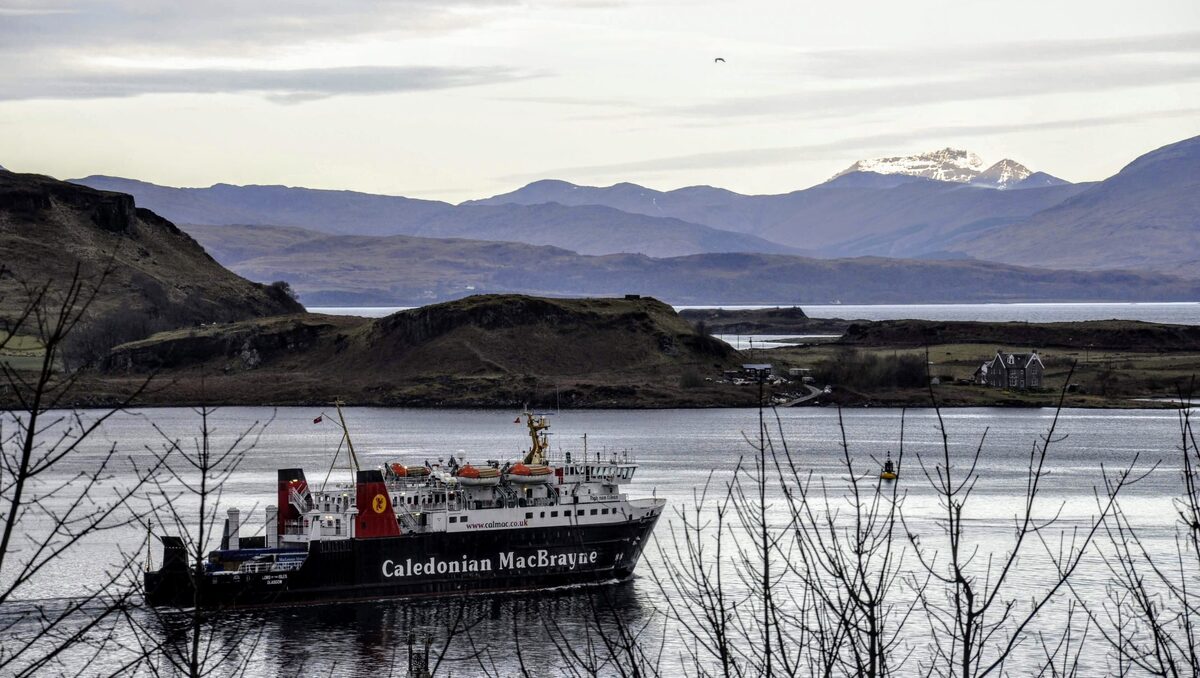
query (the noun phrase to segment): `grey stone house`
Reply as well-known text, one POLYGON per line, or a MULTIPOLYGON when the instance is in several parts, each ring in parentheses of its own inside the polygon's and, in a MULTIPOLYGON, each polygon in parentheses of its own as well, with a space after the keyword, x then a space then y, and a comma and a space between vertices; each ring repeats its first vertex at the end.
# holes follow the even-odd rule
POLYGON ((998 352, 995 356, 975 371, 975 382, 997 388, 1022 389, 1035 389, 1043 387, 1044 364, 1036 351, 1023 354, 998 352))

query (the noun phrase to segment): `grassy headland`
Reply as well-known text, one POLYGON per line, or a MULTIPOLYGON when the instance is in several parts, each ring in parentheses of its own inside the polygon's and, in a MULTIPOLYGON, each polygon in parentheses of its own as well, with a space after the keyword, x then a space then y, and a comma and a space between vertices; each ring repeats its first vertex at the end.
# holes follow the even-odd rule
MULTIPOLYGON (((322 403, 339 396, 350 404, 446 407, 718 407, 755 405, 758 388, 737 372, 743 362, 772 362, 779 377, 767 390, 775 402, 787 402, 832 387, 809 403, 884 406, 928 406, 927 373, 938 379, 932 388, 939 403, 949 406, 1052 406, 1074 368, 1066 405, 1086 407, 1156 407, 1187 388, 1191 375, 1200 373, 1200 327, 1117 321, 1039 324, 917 321, 818 321, 826 331, 842 322, 846 333, 837 341, 741 353, 709 335, 709 330, 782 334, 815 334, 799 309, 685 314, 707 323, 700 329, 654 299, 547 299, 517 295, 481 295, 373 319, 304 313, 174 330, 116 347, 97 368, 86 372, 77 387, 76 404, 111 403, 153 375, 153 384, 139 402, 154 405, 210 404, 291 405, 322 403), (1039 352, 1046 367, 1044 388, 1026 391, 999 389, 969 383, 976 369, 998 351, 1039 352)), ((11 345, 2 359, 17 367, 36 359, 38 346, 25 342, 11 345)))
POLYGON ((1192 376, 1200 373, 1200 327, 1113 320, 1038 324, 1032 323, 939 322, 916 320, 853 322, 839 342, 773 349, 762 355, 783 367, 809 368, 815 384, 834 386, 827 400, 847 405, 892 405, 921 406, 929 404, 929 391, 922 368, 928 360, 928 374, 938 380, 932 389, 939 403, 951 406, 1052 406, 1069 379, 1072 386, 1066 398, 1067 406, 1094 407, 1133 407, 1166 406, 1153 399, 1166 399, 1189 391, 1192 376), (993 358, 998 350, 1021 353, 1037 350, 1046 368, 1043 387, 1036 390, 1001 389, 969 383, 982 363, 993 358))
POLYGON ((738 367, 742 357, 725 343, 696 332, 667 305, 652 299, 546 299, 513 295, 483 295, 401 312, 380 319, 302 314, 168 332, 117 347, 83 386, 89 396, 108 401, 155 373, 157 385, 141 400, 155 404, 180 404, 204 401, 244 404, 301 404, 326 402, 337 396, 352 404, 469 407, 645 407, 753 405, 757 393, 752 387, 714 384, 703 377, 738 367))

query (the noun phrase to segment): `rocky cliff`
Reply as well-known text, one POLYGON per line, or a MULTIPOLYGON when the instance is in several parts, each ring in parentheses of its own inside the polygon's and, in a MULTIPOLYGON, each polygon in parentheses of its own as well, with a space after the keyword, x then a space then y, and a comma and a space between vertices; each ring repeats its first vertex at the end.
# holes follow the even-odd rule
POLYGON ((138 208, 131 196, 83 187, 42 176, 0 171, 0 262, 8 273, 0 279, 0 318, 10 318, 29 297, 23 285, 37 287, 48 284, 53 295, 78 272, 88 287, 97 286, 97 294, 90 308, 89 323, 104 324, 111 330, 159 329, 219 321, 229 321, 303 311, 282 286, 263 285, 241 278, 214 261, 197 242, 170 222, 145 209, 138 208))

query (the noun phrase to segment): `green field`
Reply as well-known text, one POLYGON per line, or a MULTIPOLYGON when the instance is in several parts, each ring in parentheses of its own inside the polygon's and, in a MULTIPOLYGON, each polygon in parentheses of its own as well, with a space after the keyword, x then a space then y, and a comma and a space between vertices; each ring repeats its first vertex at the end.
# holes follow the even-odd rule
POLYGON ((39 369, 43 355, 43 347, 40 341, 35 337, 20 335, 9 337, 0 334, 0 361, 16 370, 30 370, 39 369))
MULTIPOLYGON (((929 374, 942 382, 932 388, 939 401, 949 405, 1016 405, 1041 406, 1054 404, 1068 379, 1075 387, 1065 400, 1069 406, 1143 407, 1149 404, 1145 399, 1171 398, 1188 393, 1193 375, 1200 375, 1200 351, 1144 351, 1048 349, 1040 352, 1045 367, 1044 388, 1034 391, 998 389, 959 382, 971 379, 976 369, 995 354, 996 344, 953 343, 931 345, 928 349, 929 374)), ((812 346, 782 348, 764 352, 763 360, 776 363, 778 367, 810 367, 819 381, 823 366, 830 361, 844 360, 846 350, 887 360, 910 356, 924 358, 927 349, 910 347, 848 347, 837 343, 812 346)), ((929 393, 926 387, 900 388, 882 385, 872 388, 839 389, 837 384, 831 384, 834 388, 834 400, 847 404, 928 405, 929 393)))

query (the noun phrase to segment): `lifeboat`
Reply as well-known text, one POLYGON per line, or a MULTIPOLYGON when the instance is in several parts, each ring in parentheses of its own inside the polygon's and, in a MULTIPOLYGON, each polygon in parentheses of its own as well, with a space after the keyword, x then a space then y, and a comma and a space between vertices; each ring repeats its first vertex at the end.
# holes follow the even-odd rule
POLYGON ((550 482, 554 476, 553 471, 548 465, 540 464, 533 464, 517 463, 510 468, 506 475, 506 479, 510 482, 521 484, 529 484, 550 482))
POLYGON ((424 466, 413 466, 407 467, 397 462, 393 462, 386 465, 386 469, 389 479, 403 478, 408 477, 424 477, 430 475, 430 469, 424 466))
POLYGON ((498 469, 491 467, 477 467, 467 464, 458 469, 455 476, 460 484, 466 486, 487 486, 499 484, 501 474, 498 469))

